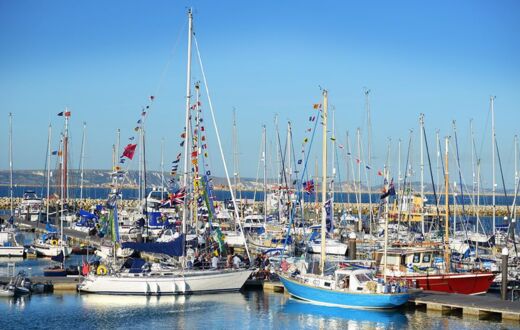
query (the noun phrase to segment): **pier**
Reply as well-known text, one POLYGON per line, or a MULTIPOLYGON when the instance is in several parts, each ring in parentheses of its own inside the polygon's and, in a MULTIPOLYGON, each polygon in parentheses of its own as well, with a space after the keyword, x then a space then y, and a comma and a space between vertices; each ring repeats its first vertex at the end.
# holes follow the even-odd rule
MULTIPOLYGON (((52 283, 54 291, 77 291, 77 286, 80 282, 81 277, 79 276, 55 277, 31 276, 30 279, 33 284, 38 283, 52 283)), ((1 276, 0 279, 0 283, 6 284, 10 281, 11 277, 1 276)))

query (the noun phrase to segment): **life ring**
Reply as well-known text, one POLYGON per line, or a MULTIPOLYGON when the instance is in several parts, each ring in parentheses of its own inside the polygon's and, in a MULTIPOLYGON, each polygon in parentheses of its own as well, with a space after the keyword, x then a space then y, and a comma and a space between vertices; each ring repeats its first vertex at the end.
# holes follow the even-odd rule
POLYGON ((51 245, 56 246, 58 245, 58 240, 54 239, 50 241, 51 245))
POLYGON ((104 265, 99 265, 96 271, 97 276, 98 275, 106 275, 108 272, 108 270, 106 266, 104 265))

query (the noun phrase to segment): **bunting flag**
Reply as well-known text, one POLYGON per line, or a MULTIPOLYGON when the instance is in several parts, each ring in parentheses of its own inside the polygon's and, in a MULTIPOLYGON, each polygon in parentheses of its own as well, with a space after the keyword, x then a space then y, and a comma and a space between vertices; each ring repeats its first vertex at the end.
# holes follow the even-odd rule
POLYGON ((155 98, 155 96, 151 95, 150 98, 151 101, 153 102, 155 98))
POLYGON ((370 170, 371 168, 372 167, 368 165, 364 166, 366 167, 366 169, 370 170))
POLYGON ((299 159, 297 163, 298 163, 298 165, 302 164, 302 159, 299 159))
POLYGON ((380 169, 377 173, 378 176, 383 176, 383 174, 381 170, 380 169))
POLYGON ((185 142, 184 139, 182 142, 181 140, 180 147, 183 147, 185 142))
POLYGON ((362 162, 361 161, 360 159, 356 159, 356 161, 358 164, 362 162))
POLYGON ((331 141, 336 141, 336 138, 333 136, 330 137, 331 141))
POLYGON ((191 154, 192 159, 193 158, 197 157, 198 154, 197 151, 193 151, 191 154))
POLYGON ((58 155, 59 151, 52 151, 51 155, 58 155))
POLYGON ((129 158, 130 160, 133 159, 133 158, 137 144, 128 144, 125 148, 122 156, 125 157, 129 158))
POLYGON ((124 158, 120 158, 119 164, 120 163, 122 164, 125 163, 126 159, 124 158))
POLYGON ((171 162, 174 164, 176 164, 180 162, 180 159, 177 159, 171 162))
POLYGON ((328 199, 325 203, 326 221, 326 228, 327 232, 331 233, 333 231, 334 227, 334 225, 332 215, 332 199, 328 199))
POLYGON ((65 112, 61 112, 56 115, 61 116, 69 117, 71 116, 71 112, 69 111, 63 111, 65 112))
POLYGON ((135 139, 133 135, 132 137, 129 138, 130 141, 133 141, 135 139))
POLYGON ((303 141, 303 143, 307 143, 308 142, 308 138, 306 136, 303 141))
POLYGON ((315 109, 320 109, 321 108, 321 104, 314 104, 313 107, 315 109))
POLYGON ((342 149, 345 147, 343 145, 338 143, 337 147, 338 146, 341 150, 342 149))

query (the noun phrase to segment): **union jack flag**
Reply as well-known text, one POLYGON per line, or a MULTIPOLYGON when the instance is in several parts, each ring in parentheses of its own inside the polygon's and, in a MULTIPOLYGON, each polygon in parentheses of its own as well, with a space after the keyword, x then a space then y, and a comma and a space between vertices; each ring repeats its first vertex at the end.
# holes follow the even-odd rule
POLYGON ((173 205, 178 205, 183 204, 186 196, 186 191, 185 187, 183 187, 178 190, 170 195, 170 200, 173 205))

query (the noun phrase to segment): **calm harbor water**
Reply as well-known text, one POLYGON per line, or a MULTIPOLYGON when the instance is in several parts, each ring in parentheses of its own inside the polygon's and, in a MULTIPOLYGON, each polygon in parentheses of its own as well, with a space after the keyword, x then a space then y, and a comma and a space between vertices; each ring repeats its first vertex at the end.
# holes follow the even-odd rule
POLYGON ((473 319, 464 319, 460 317, 406 309, 387 312, 352 310, 311 305, 276 293, 264 293, 260 291, 249 291, 242 293, 235 293, 170 297, 107 296, 69 293, 70 294, 36 295, 12 299, 0 299, 0 329, 57 329, 61 328, 74 329, 372 329, 469 329, 473 330, 514 328, 518 325, 473 319))

